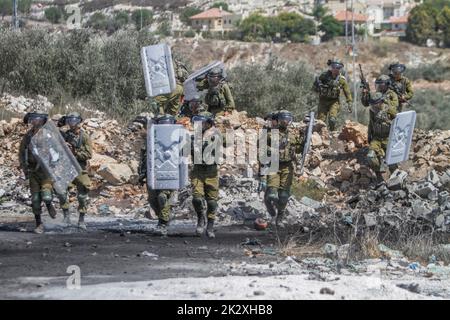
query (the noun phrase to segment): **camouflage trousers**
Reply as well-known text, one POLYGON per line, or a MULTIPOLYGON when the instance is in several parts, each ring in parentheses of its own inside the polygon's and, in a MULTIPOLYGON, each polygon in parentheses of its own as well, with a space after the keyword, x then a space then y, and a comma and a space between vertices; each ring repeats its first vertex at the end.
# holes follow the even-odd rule
POLYGON ((376 173, 385 172, 389 169, 390 172, 393 172, 398 167, 396 164, 388 166, 384 165, 383 160, 385 158, 386 152, 387 147, 389 139, 387 138, 379 138, 375 137, 370 143, 367 158, 369 165, 376 173))
POLYGON ((179 84, 177 84, 176 89, 172 92, 170 94, 162 95, 155 97, 155 99, 159 106, 159 113, 162 114, 170 114, 174 115, 178 114, 179 108, 181 104, 181 98, 183 95, 183 87, 179 84))
POLYGON ((327 123, 328 128, 331 132, 336 130, 337 120, 341 107, 339 101, 339 100, 334 101, 334 100, 329 101, 327 100, 321 100, 319 101, 318 110, 318 114, 317 119, 318 119, 327 123))
POLYGON ((276 216, 278 209, 278 214, 282 214, 285 210, 290 196, 291 188, 293 182, 294 172, 294 163, 291 161, 287 162, 280 162, 278 172, 274 174, 267 176, 267 189, 264 196, 264 200, 266 207, 268 211, 271 216, 276 216))
POLYGON ((166 224, 169 222, 170 218, 171 207, 170 203, 170 199, 173 193, 173 190, 152 190, 148 188, 148 200, 151 207, 154 211, 158 217, 160 221, 166 224))
POLYGON ((194 169, 191 173, 191 181, 193 188, 193 205, 195 210, 198 215, 202 214, 205 207, 204 202, 206 201, 207 218, 211 220, 215 219, 215 217, 218 205, 217 204, 219 188, 219 178, 217 169, 217 165, 211 166, 202 166, 203 169, 199 169, 199 167, 194 166, 194 169))
POLYGON ((41 215, 42 211, 41 206, 42 202, 48 204, 52 202, 53 194, 53 186, 52 181, 44 172, 40 170, 30 171, 29 175, 29 179, 31 195, 32 211, 34 215, 41 215))
MULTIPOLYGON (((72 183, 72 186, 75 186, 77 189, 77 199, 79 204, 78 209, 79 213, 86 213, 87 211, 88 202, 89 198, 88 197, 88 193, 91 187, 91 181, 86 170, 83 170, 78 177, 76 177, 72 183)), ((70 206, 68 195, 68 193, 64 193, 66 194, 58 195, 61 205, 62 210, 68 210, 70 206)))

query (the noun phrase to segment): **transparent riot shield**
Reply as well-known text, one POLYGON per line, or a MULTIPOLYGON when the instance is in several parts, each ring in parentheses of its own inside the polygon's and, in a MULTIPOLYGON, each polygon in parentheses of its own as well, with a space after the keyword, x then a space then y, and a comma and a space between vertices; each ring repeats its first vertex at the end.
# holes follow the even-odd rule
POLYGON ((184 100, 188 101, 192 100, 194 96, 200 94, 197 88, 196 81, 206 76, 207 73, 212 69, 216 67, 220 67, 223 71, 223 77, 226 78, 226 74, 223 62, 219 61, 215 61, 203 67, 191 74, 186 80, 183 85, 184 87, 184 100))
POLYGON ((80 174, 82 170, 78 162, 67 145, 59 130, 52 121, 47 121, 46 123, 33 137, 30 144, 32 152, 39 164, 44 170, 53 182, 53 189, 59 194, 65 194, 70 183, 80 174))
POLYGON ((150 189, 155 190, 180 190, 188 185, 188 156, 182 152, 185 144, 190 142, 188 133, 183 125, 173 124, 152 124, 149 122, 147 133, 147 182, 150 189))
POLYGON ((387 165, 391 165, 408 160, 410 148, 412 141, 413 134, 415 126, 416 116, 416 112, 411 110, 406 112, 398 113, 391 125, 390 131, 389 140, 386 151, 386 157, 385 161, 387 165))
POLYGON ((302 155, 300 170, 299 174, 302 175, 304 170, 304 165, 306 158, 306 157, 309 152, 311 141, 313 130, 315 120, 315 116, 314 112, 310 112, 310 120, 308 126, 307 132, 306 139, 302 155))
POLYGON ((171 51, 170 47, 166 44, 160 44, 144 47, 141 50, 141 57, 145 81, 146 90, 149 97, 154 97, 159 95, 168 94, 174 91, 176 87, 176 80, 171 51))

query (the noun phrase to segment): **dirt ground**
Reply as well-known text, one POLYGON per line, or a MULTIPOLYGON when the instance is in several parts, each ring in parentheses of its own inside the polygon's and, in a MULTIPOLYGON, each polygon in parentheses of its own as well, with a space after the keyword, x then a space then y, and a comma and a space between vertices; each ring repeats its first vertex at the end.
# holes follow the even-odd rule
POLYGON ((87 220, 88 232, 81 232, 75 227, 63 227, 60 216, 55 221, 44 215, 47 232, 43 235, 32 234, 33 221, 0 223, 0 299, 209 299, 433 299, 450 298, 450 282, 448 278, 430 280, 414 274, 383 272, 389 268, 385 261, 372 261, 363 273, 335 267, 334 262, 323 260, 317 252, 311 252, 310 257, 294 258, 283 254, 283 245, 290 236, 286 231, 277 233, 272 230, 256 231, 250 225, 242 224, 218 226, 215 239, 211 240, 194 236, 194 221, 186 220, 173 221, 167 238, 154 234, 155 220, 93 217, 87 220), (81 289, 75 290, 66 285, 69 278, 68 266, 80 267, 81 289), (420 286, 420 291, 405 289, 416 284, 420 286))

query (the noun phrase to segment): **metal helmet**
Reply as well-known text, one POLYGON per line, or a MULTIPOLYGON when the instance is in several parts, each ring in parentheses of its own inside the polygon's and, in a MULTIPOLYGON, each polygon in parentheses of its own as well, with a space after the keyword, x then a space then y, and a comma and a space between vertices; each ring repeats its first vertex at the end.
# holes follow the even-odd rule
POLYGON ((192 123, 198 122, 207 123, 214 125, 214 118, 213 114, 207 111, 203 111, 198 114, 193 116, 191 122, 192 120, 192 123))
POLYGON ((174 116, 165 114, 167 115, 162 115, 156 118, 156 124, 175 124, 176 122, 176 120, 174 116))
POLYGON ((223 70, 219 67, 215 67, 213 68, 209 71, 207 75, 209 76, 207 77, 222 77, 223 75, 223 70))
POLYGON ((72 112, 65 116, 64 119, 65 124, 69 125, 70 126, 75 126, 81 123, 83 120, 81 116, 78 112, 72 112))
POLYGON ((23 120, 25 124, 32 123, 37 120, 41 120, 42 121, 42 125, 46 123, 48 119, 48 113, 41 111, 36 111, 32 112, 29 112, 25 115, 23 120))
POLYGON ((398 61, 395 62, 389 65, 389 70, 390 70, 392 74, 400 74, 402 73, 406 70, 406 66, 398 61))
POLYGON ((381 103, 384 102, 385 97, 384 96, 381 92, 375 92, 370 94, 370 98, 369 101, 370 105, 376 105, 381 103))
POLYGON ((340 59, 336 58, 332 58, 334 59, 330 59, 327 61, 327 65, 334 69, 339 69, 339 70, 343 68, 344 66, 343 62, 340 59))
POLYGON ((276 118, 277 112, 269 112, 269 114, 268 112, 264 118, 264 120, 276 120, 276 118))
POLYGON ((293 116, 291 112, 287 110, 282 110, 277 113, 277 115, 278 125, 283 128, 288 126, 292 123, 293 119, 293 116))
POLYGON ((378 91, 381 89, 383 91, 387 90, 391 82, 391 80, 389 76, 385 75, 382 75, 378 77, 375 82, 376 90, 378 91), (379 87, 381 86, 384 86, 384 88, 379 87))

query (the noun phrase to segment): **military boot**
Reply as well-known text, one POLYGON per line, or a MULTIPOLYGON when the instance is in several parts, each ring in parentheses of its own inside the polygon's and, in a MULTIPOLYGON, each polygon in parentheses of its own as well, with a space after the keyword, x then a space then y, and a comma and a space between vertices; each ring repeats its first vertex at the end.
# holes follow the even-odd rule
POLYGON ((207 224, 206 234, 208 238, 215 238, 214 229, 214 220, 212 219, 208 219, 207 224))
POLYGON ((203 234, 205 226, 205 217, 203 213, 199 214, 197 214, 198 220, 196 230, 196 234, 197 236, 201 236, 203 234))
POLYGON ((79 213, 78 228, 84 231, 88 230, 87 229, 87 227, 84 220, 85 214, 86 213, 79 213))
POLYGON ((281 228, 285 227, 284 222, 283 224, 283 219, 285 214, 285 210, 280 210, 278 213, 277 217, 276 218, 276 226, 281 228))
POLYGON ((41 219, 41 215, 35 215, 36 225, 36 227, 33 232, 37 234, 43 234, 44 232, 44 227, 41 219))
POLYGON ((156 232, 160 235, 163 236, 167 236, 168 234, 167 226, 167 222, 162 220, 159 220, 158 224, 156 228, 156 232))
POLYGON ((63 223, 68 226, 72 225, 71 224, 70 217, 70 213, 68 209, 63 209, 63 223))
POLYGON ((55 208, 51 202, 47 203, 46 202, 46 206, 48 210, 48 212, 51 218, 54 219, 56 218, 57 212, 55 208))

